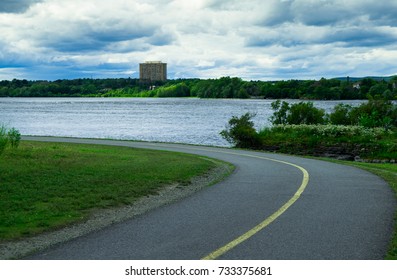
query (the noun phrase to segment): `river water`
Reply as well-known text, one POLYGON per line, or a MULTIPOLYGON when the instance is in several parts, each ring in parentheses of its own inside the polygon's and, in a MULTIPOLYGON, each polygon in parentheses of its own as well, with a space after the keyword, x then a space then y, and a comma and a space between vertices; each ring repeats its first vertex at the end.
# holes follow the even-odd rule
MULTIPOLYGON (((16 128, 24 135, 47 136, 56 136, 117 139, 183 143, 203 145, 224 146, 230 146, 218 133, 225 128, 228 121, 232 116, 240 116, 248 112, 257 114, 253 120, 257 129, 270 125, 268 118, 272 115, 271 104, 274 100, 261 100, 255 99, 245 100, 181 98, 45 98, 0 98, 0 124, 16 128)), ((363 101, 314 101, 315 106, 330 112, 335 105, 341 103, 347 103, 354 106, 359 105, 363 101)), ((300 101, 288 100, 292 103, 300 101)))

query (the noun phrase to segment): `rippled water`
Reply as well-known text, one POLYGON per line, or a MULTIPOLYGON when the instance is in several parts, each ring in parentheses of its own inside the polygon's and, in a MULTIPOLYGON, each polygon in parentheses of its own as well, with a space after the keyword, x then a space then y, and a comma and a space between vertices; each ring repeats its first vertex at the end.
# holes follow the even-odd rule
MULTIPOLYGON (((257 128, 269 126, 268 118, 272 115, 271 104, 274 100, 240 100, 181 98, 167 98, 163 99, 155 98, 0 98, 0 124, 17 128, 23 135, 58 136, 118 139, 184 143, 204 145, 230 146, 218 133, 225 128, 229 119, 233 116, 239 116, 247 112, 256 113, 254 121, 257 128)), ((314 105, 329 111, 337 104, 344 101, 315 101, 314 105)), ((349 101, 345 102, 356 106, 363 101, 349 101)))

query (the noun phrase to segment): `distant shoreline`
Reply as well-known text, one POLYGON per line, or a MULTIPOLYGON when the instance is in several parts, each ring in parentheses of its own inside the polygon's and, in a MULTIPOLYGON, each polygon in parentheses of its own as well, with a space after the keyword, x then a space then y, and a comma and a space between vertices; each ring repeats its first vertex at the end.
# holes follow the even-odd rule
POLYGON ((125 78, 113 79, 86 79, 43 81, 14 80, 10 81, 0 81, 0 97, 188 97, 234 99, 286 99, 309 100, 364 100, 384 96, 390 99, 397 99, 397 76, 383 78, 379 77, 361 79, 348 77, 343 78, 312 80, 252 81, 245 81, 240 78, 232 77, 224 77, 217 79, 183 79, 154 82, 150 84, 142 82, 138 79, 125 78))

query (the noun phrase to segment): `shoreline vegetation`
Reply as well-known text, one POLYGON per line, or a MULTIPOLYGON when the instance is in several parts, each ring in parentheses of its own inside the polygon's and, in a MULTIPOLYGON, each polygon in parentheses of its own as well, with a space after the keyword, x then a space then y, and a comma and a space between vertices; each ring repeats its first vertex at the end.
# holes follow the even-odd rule
POLYGON ((263 128, 257 131, 252 120, 253 114, 247 113, 239 117, 234 115, 229 121, 226 129, 221 132, 221 136, 236 148, 243 148, 291 154, 334 158, 354 161, 375 162, 388 162, 395 163, 397 159, 397 103, 377 97, 380 99, 372 99, 356 107, 343 104, 336 105, 332 113, 326 114, 324 110, 314 107, 313 102, 300 102, 291 105, 287 102, 278 100, 272 103, 273 114, 269 120, 273 126, 263 128))
POLYGON ((311 80, 254 81, 246 81, 236 77, 223 77, 216 79, 184 79, 168 80, 164 82, 143 83, 138 79, 125 78, 105 79, 85 79, 42 81, 32 81, 15 79, 11 81, 6 80, 0 81, 0 97, 187 97, 210 98, 236 98, 245 99, 249 98, 264 99, 290 99, 313 100, 364 100, 381 96, 387 99, 397 99, 397 76, 390 77, 342 78, 311 80))

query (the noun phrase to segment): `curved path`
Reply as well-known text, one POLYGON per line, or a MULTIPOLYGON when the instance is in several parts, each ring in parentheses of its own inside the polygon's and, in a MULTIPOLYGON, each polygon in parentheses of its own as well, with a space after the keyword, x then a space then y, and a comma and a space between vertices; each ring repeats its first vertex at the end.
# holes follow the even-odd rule
POLYGON ((28 140, 70 142, 112 145, 175 151, 202 155, 230 162, 236 166, 235 172, 224 181, 173 204, 156 209, 146 214, 56 246, 28 258, 33 259, 219 259, 382 259, 386 253, 393 227, 393 219, 396 206, 396 201, 391 190, 383 180, 367 172, 351 167, 316 160, 255 152, 207 147, 119 141, 64 138, 23 137, 28 140))

